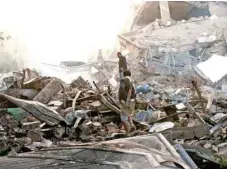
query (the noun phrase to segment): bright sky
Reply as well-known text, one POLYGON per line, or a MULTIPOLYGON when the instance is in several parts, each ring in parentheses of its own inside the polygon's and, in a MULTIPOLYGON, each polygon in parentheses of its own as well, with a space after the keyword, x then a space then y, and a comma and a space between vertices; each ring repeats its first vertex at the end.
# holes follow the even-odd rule
POLYGON ((12 31, 25 39, 29 54, 29 60, 36 61, 40 61, 48 63, 57 64, 63 60, 78 60, 87 61, 93 52, 97 53, 99 48, 112 48, 118 33, 123 28, 125 19, 129 11, 129 8, 132 0, 88 0, 84 1, 80 0, 0 0, 1 7, 0 14, 0 29, 4 28, 12 31))

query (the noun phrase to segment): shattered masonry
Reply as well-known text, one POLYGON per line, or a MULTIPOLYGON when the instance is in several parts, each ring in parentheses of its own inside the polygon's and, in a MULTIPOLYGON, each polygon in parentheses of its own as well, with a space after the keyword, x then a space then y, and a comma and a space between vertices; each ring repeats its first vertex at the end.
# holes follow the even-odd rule
POLYGON ((10 73, 0 79, 2 83, 0 98, 0 156, 0 169, 11 169, 16 165, 20 168, 45 168, 64 167, 73 168, 83 166, 90 168, 141 168, 141 164, 145 168, 176 168, 193 169, 210 167, 219 168, 224 165, 227 155, 227 116, 226 112, 227 104, 227 83, 226 79, 227 51, 227 6, 225 2, 163 1, 146 1, 141 4, 137 11, 128 31, 118 35, 121 52, 127 57, 128 65, 136 84, 137 95, 136 106, 136 111, 133 117, 133 121, 136 126, 136 131, 126 134, 122 127, 120 117, 121 112, 117 97, 117 90, 119 85, 118 68, 115 51, 104 58, 104 53, 100 48, 97 62, 91 63, 86 63, 74 61, 64 61, 58 66, 43 64, 46 69, 58 70, 54 76, 45 72, 43 76, 36 72, 29 69, 19 72, 10 73))

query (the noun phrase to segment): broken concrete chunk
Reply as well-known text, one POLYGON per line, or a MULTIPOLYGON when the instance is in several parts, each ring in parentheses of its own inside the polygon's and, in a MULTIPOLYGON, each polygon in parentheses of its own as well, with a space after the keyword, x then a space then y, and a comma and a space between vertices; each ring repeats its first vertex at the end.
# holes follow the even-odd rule
POLYGON ((169 135, 167 134, 166 136, 171 138, 172 139, 189 139, 200 138, 209 134, 210 133, 209 129, 209 125, 207 124, 203 124, 193 127, 176 127, 172 128, 170 132, 169 131, 169 135))
POLYGON ((31 89, 25 89, 11 88, 13 89, 9 89, 4 93, 14 97, 19 98, 26 98, 30 100, 34 99, 34 98, 39 92, 37 90, 31 89))
POLYGON ((217 146, 213 145, 212 146, 212 150, 216 152, 220 151, 219 150, 217 146))
POLYGON ((227 116, 226 114, 222 113, 218 113, 216 114, 212 117, 210 119, 215 122, 217 123, 223 118, 226 116, 227 116))
POLYGON ((61 101, 51 101, 47 104, 48 106, 48 107, 58 112, 60 112, 61 108, 63 104, 63 102, 61 101))
POLYGON ((0 142, 0 153, 3 154, 6 150, 10 148, 9 145, 8 146, 5 142, 1 141, 0 142))
POLYGON ((91 132, 91 130, 89 126, 85 125, 80 125, 79 129, 81 130, 82 134, 89 135, 91 132))
POLYGON ((208 124, 206 123, 207 124, 202 124, 194 127, 194 132, 196 137, 199 138, 203 137, 204 136, 209 134, 210 133, 209 129, 210 131, 210 128, 208 124))
POLYGON ((101 123, 97 122, 93 122, 92 124, 96 127, 101 127, 102 126, 101 123))
POLYGON ((195 120, 191 118, 188 120, 187 128, 188 127, 193 127, 197 125, 195 124, 199 123, 195 120))
POLYGON ((15 138, 15 141, 20 144, 23 145, 25 145, 26 146, 31 144, 32 142, 31 138, 25 137, 21 138, 15 138))
POLYGON ((101 102, 100 101, 97 101, 93 102, 89 105, 92 107, 97 108, 101 106, 101 102))
POLYGON ((30 130, 27 132, 27 137, 31 139, 32 141, 37 142, 41 142, 42 140, 42 133, 40 131, 30 130))
POLYGON ((48 148, 52 147, 53 143, 52 141, 44 139, 43 137, 41 142, 34 142, 26 147, 32 150, 36 150, 38 148, 48 148))
POLYGON ((212 144, 208 143, 207 143, 202 147, 209 149, 207 148, 211 148, 212 146, 212 144))
POLYGON ((175 105, 178 110, 185 109, 187 107, 182 103, 177 104, 175 105))
POLYGON ((105 137, 107 133, 106 132, 105 130, 101 129, 97 131, 97 135, 104 137, 105 137))
POLYGON ((224 143, 218 144, 217 147, 220 148, 227 147, 227 143, 225 141, 224 143))
POLYGON ((163 24, 168 27, 171 26, 171 21, 167 21, 163 24))
POLYGON ((57 80, 53 79, 53 80, 49 82, 33 100, 36 101, 46 104, 50 101, 51 101, 52 97, 56 94, 62 89, 61 82, 60 82, 57 80))
POLYGON ((224 147, 224 148, 220 150, 217 154, 218 155, 222 156, 226 158, 227 156, 227 147, 224 147))
POLYGON ((173 139, 181 139, 179 138, 186 139, 193 139, 194 137, 193 130, 189 129, 190 130, 182 131, 177 130, 179 131, 172 131, 171 134, 172 134, 171 137, 173 139))
POLYGON ((90 142, 91 138, 90 140, 90 136, 82 134, 80 136, 81 141, 86 142, 90 142))
POLYGON ((41 145, 40 144, 41 147, 50 148, 53 144, 53 142, 49 140, 42 138, 41 145))
POLYGON ((89 82, 84 80, 80 75, 78 78, 71 83, 72 88, 83 89, 87 88, 85 89, 91 89, 92 88, 89 82))
POLYGON ((3 126, 8 126, 9 125, 9 121, 6 117, 6 115, 1 115, 0 118, 0 124, 3 126))
POLYGON ((149 130, 150 133, 155 132, 160 132, 174 127, 175 124, 172 122, 165 122, 161 123, 157 123, 152 126, 149 130))

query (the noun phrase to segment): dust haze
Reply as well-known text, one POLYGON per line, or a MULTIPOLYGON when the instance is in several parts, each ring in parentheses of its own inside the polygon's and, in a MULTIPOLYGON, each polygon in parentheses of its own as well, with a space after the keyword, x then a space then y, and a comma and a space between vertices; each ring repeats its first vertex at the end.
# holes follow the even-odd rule
POLYGON ((42 1, 35 0, 33 1, 24 0, 20 1, 1 1, 2 7, 0 14, 1 19, 0 30, 4 32, 7 31, 12 37, 11 43, 13 43, 19 54, 15 57, 20 60, 23 59, 23 65, 27 67, 35 67, 36 64, 41 62, 54 64, 58 64, 62 61, 69 60, 88 61, 91 57, 96 57, 98 50, 103 48, 112 50, 116 41, 117 34, 125 30, 125 23, 132 12, 132 4, 136 3, 132 1, 107 1, 103 0, 93 1, 76 1, 70 0, 66 1, 60 0, 55 1, 51 0, 47 1, 41 0, 42 1))

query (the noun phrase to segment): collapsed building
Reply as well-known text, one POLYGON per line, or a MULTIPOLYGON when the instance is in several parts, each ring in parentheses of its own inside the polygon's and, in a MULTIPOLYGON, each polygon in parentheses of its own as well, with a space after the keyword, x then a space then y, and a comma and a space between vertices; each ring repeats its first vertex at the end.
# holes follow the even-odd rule
POLYGON ((227 22, 226 17, 218 17, 211 14, 207 5, 200 7, 195 6, 187 2, 176 2, 172 1, 170 2, 144 2, 138 10, 136 15, 132 23, 130 31, 122 34, 118 35, 122 50, 127 50, 130 54, 129 60, 132 60, 131 66, 133 71, 134 78, 145 78, 140 74, 151 73, 181 75, 191 73, 194 67, 200 62, 206 60, 214 54, 218 54, 222 56, 226 55, 226 36, 225 30, 227 22))
POLYGON ((146 168, 204 168, 208 167, 219 168, 226 164, 225 159, 227 155, 227 124, 226 111, 227 105, 226 86, 221 90, 209 84, 224 84, 227 69, 222 65, 212 71, 207 70, 214 63, 226 62, 226 33, 227 21, 224 13, 214 15, 212 3, 218 6, 216 2, 143 2, 139 8, 128 32, 118 35, 122 53, 127 57, 128 64, 136 83, 137 98, 136 103, 136 110, 132 117, 137 130, 128 134, 122 129, 120 117, 121 111, 115 90, 118 84, 118 68, 115 53, 107 58, 103 57, 102 50, 99 50, 98 62, 92 63, 85 63, 73 61, 62 62, 59 66, 47 64, 42 64, 43 74, 27 69, 22 72, 15 72, 2 78, 2 82, 0 98, 0 155, 9 155, 0 159, 0 168, 16 168, 20 169, 29 168, 57 168, 61 167, 76 168, 141 168, 141 164, 146 168))

